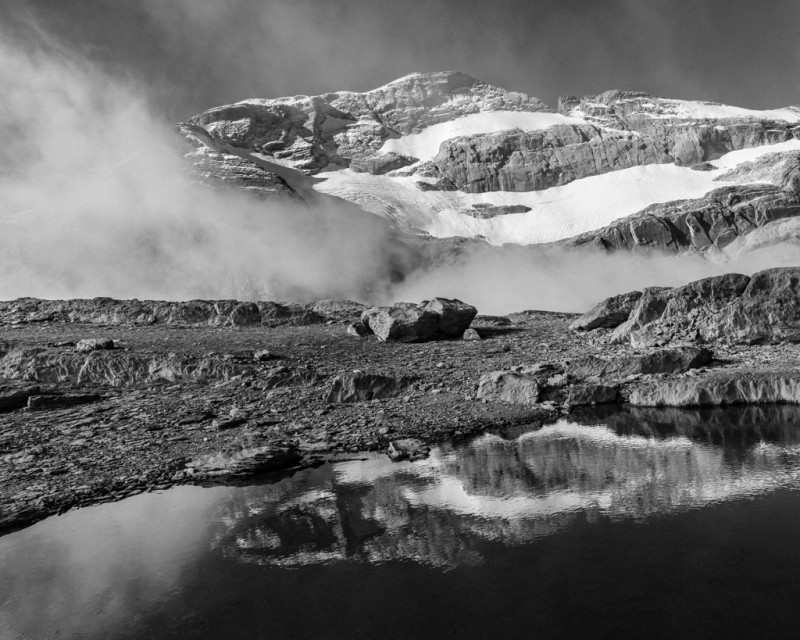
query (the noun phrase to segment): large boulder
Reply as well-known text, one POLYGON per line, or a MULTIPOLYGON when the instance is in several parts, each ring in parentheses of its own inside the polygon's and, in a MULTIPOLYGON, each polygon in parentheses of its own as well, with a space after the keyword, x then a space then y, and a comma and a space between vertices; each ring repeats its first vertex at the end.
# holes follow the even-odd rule
POLYGON ((444 335, 456 337, 464 334, 477 314, 477 309, 472 306, 457 299, 450 299, 435 297, 424 306, 425 310, 435 313, 438 317, 438 332, 444 335))
POLYGON ((438 335, 439 315, 416 304, 410 303, 398 303, 392 306, 371 308, 364 311, 361 316, 361 322, 382 341, 421 342, 434 339, 438 335))

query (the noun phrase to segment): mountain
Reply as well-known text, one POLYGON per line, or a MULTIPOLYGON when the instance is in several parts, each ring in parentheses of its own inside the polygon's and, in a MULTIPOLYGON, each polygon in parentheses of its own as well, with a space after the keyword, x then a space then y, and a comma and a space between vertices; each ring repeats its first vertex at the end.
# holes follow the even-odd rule
POLYGON ((366 93, 343 91, 316 96, 248 100, 204 111, 180 126, 192 148, 187 156, 204 182, 228 183, 265 197, 348 202, 411 234, 482 239, 493 245, 557 243, 613 250, 652 247, 718 256, 793 238, 800 206, 800 107, 758 111, 713 103, 660 98, 638 92, 608 91, 594 97, 560 97, 556 111, 534 97, 498 88, 456 71, 409 75, 366 93))

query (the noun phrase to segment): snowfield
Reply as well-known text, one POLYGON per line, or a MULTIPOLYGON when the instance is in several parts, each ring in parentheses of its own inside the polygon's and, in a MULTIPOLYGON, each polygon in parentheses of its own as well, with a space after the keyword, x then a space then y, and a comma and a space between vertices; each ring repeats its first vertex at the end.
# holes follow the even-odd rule
POLYGON ((432 159, 438 152, 443 141, 458 137, 494 133, 514 129, 529 130, 543 130, 556 125, 582 125, 587 123, 584 119, 560 114, 540 111, 494 111, 477 113, 464 116, 430 126, 418 133, 387 140, 380 149, 380 153, 394 152, 398 154, 417 158, 422 161, 432 159))
POLYGON ((603 227, 618 219, 637 212, 652 204, 700 197, 714 189, 736 183, 713 180, 730 168, 768 153, 800 150, 800 140, 792 141, 729 153, 714 161, 715 171, 698 171, 670 164, 635 167, 575 181, 567 185, 539 191, 523 192, 500 191, 475 194, 458 191, 422 191, 415 185, 421 178, 380 176, 354 172, 348 169, 331 170, 318 174, 314 190, 354 202, 364 209, 402 225, 418 229, 437 237, 463 236, 468 237, 482 236, 495 245, 507 243, 532 244, 556 241, 603 227), (522 205, 532 208, 530 212, 504 215, 488 219, 478 219, 462 212, 480 203, 499 206, 522 205))
POLYGON ((652 117, 657 118, 717 119, 734 118, 750 118, 762 120, 778 120, 793 123, 800 122, 800 107, 791 107, 769 110, 753 110, 717 103, 698 101, 688 101, 669 99, 660 99, 658 105, 647 104, 655 108, 661 108, 666 107, 666 113, 646 113, 652 117))

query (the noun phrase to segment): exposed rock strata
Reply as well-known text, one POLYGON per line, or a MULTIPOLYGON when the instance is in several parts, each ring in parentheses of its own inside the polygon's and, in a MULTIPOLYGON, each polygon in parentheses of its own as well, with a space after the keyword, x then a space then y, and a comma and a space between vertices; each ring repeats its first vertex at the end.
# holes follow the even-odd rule
POLYGON ((686 407, 718 406, 723 405, 785 403, 800 404, 800 375, 793 373, 755 373, 751 374, 717 374, 700 378, 685 378, 647 383, 631 389, 626 400, 633 406, 642 406, 657 407, 661 406, 686 407))
POLYGON ((796 191, 765 184, 720 187, 697 199, 654 204, 637 213, 614 222, 609 226, 564 240, 561 244, 576 247, 594 247, 605 251, 658 249, 676 253, 691 251, 701 252, 723 250, 756 230, 785 219, 800 216, 800 196, 796 191))
MULTIPOLYGON (((639 347, 666 344, 673 341, 702 341, 737 344, 750 344, 780 341, 789 342, 800 342, 800 267, 763 270, 750 277, 739 274, 727 274, 696 281, 680 287, 646 289, 630 312, 628 318, 614 329, 610 339, 616 342, 628 342, 639 347)), ((604 316, 595 308, 573 324, 580 327, 583 323, 602 321, 608 326, 619 319, 619 314, 613 313, 604 316)), ((606 306, 613 308, 613 301, 606 306)))

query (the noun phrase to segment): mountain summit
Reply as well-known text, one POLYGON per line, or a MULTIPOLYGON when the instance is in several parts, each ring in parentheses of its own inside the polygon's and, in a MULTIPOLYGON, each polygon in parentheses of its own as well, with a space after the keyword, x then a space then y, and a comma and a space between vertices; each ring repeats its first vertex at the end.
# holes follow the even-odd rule
POLYGON ((207 110, 181 126, 194 147, 189 157, 207 180, 231 182, 266 196, 300 197, 309 201, 322 194, 344 199, 408 231, 440 237, 482 237, 492 244, 565 242, 613 249, 652 246, 711 254, 739 250, 755 238, 744 238, 759 230, 758 241, 782 239, 795 231, 784 223, 778 235, 764 226, 800 214, 796 172, 800 162, 800 107, 758 111, 714 103, 661 98, 638 92, 608 91, 595 96, 560 98, 556 111, 529 95, 496 87, 459 72, 413 73, 365 93, 342 91, 316 96, 248 100, 207 110))

